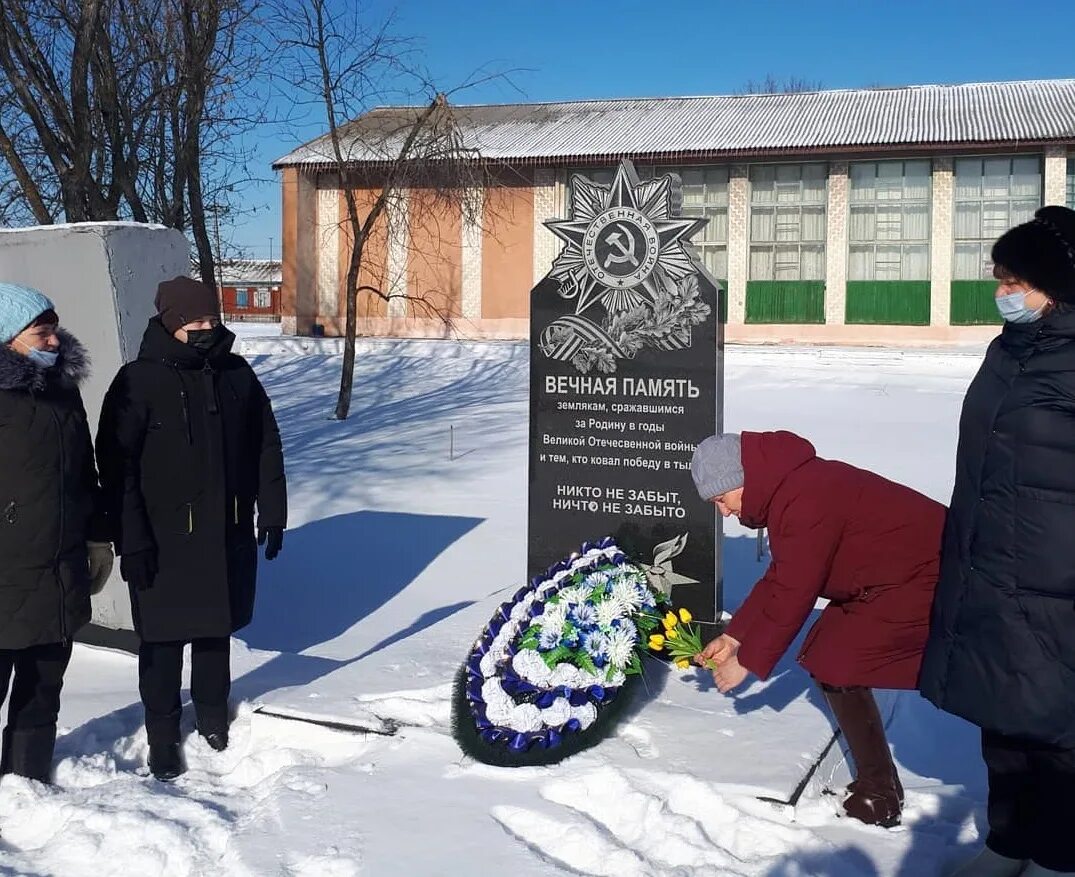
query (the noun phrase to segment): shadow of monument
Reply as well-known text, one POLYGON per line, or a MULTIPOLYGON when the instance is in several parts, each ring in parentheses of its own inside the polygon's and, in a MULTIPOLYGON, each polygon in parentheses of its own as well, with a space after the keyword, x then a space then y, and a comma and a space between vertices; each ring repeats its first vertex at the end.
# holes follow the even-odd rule
MULTIPOLYGON (((482 522, 476 518, 363 511, 319 520, 288 532, 282 554, 274 562, 260 564, 256 608, 253 622, 237 635, 253 648, 284 652, 299 652, 339 636, 407 588, 443 551, 482 522)), ((461 603, 423 616, 404 631, 389 636, 379 647, 395 642, 437 622, 469 604, 461 603)))

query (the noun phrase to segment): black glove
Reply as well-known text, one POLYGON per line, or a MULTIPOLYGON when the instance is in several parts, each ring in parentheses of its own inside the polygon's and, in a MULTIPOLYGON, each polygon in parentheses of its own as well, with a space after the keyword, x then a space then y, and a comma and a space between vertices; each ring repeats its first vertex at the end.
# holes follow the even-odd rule
POLYGON ((156 551, 146 550, 129 554, 122 555, 120 567, 122 578, 137 590, 142 591, 149 589, 153 584, 158 571, 156 551))
POLYGON ((274 560, 279 554, 282 548, 284 535, 284 527, 260 527, 258 531, 258 545, 265 545, 265 558, 268 562, 274 560))

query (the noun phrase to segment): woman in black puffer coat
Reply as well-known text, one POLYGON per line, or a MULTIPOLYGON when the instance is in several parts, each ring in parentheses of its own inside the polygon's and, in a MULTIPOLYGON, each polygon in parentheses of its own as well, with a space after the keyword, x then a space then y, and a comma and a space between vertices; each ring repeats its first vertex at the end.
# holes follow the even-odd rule
POLYGON ((58 318, 50 301, 36 289, 0 282, 0 705, 11 688, 7 724, 3 731, 0 773, 14 773, 45 782, 50 776, 63 678, 71 656, 73 635, 90 620, 90 590, 103 585, 111 569, 112 558, 105 521, 99 514, 99 493, 90 434, 79 388, 89 369, 85 351, 73 337, 57 328, 58 318))
POLYGON ((281 550, 287 515, 286 485, 280 436, 270 401, 249 363, 231 351, 235 336, 221 325, 216 293, 203 283, 183 276, 160 284, 157 298, 158 314, 148 324, 137 360, 122 367, 103 404, 97 447, 102 484, 118 523, 122 576, 129 583, 135 627, 140 637, 139 681, 149 745, 149 767, 160 780, 172 779, 180 774, 181 669, 185 645, 191 645, 191 690, 198 730, 212 748, 222 750, 228 745, 230 673, 230 635, 250 623, 255 603, 258 539, 266 546, 266 559, 272 560, 281 550))
POLYGON ((1054 205, 1039 210, 1034 220, 1008 231, 993 247, 998 307, 1007 321, 967 393, 961 417, 955 487, 947 523, 940 575, 920 683, 923 694, 936 705, 981 727, 990 788, 989 811, 990 832, 984 852, 959 875, 1075 874, 1075 617, 1075 212, 1054 205))

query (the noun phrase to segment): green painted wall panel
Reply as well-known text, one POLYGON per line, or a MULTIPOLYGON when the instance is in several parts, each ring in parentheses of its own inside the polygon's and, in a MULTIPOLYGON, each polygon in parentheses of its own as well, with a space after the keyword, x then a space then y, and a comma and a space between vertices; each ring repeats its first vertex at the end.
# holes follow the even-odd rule
POLYGON ((821 281, 749 281, 747 285, 746 310, 746 322, 757 324, 823 324, 825 320, 825 283, 821 281))
POLYGON ((930 325, 931 285, 929 281, 851 281, 847 283, 845 317, 847 324, 896 325, 925 326, 930 325))
POLYGON ((1003 322, 996 308, 994 296, 997 285, 996 280, 962 281, 951 281, 951 325, 956 326, 981 325, 996 325, 1003 322))

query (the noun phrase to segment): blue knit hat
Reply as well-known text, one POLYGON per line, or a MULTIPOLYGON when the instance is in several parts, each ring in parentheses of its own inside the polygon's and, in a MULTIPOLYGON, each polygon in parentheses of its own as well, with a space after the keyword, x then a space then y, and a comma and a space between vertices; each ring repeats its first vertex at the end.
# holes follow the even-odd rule
POLYGON ((47 297, 37 290, 19 284, 0 282, 0 343, 8 343, 34 322, 39 316, 48 311, 54 310, 54 305, 47 297))

